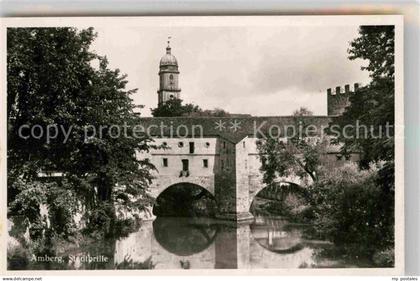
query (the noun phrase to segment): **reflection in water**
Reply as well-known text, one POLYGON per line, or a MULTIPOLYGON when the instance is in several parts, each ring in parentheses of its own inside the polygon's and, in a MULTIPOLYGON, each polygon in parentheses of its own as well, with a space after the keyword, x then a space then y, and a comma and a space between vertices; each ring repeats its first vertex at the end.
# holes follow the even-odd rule
MULTIPOLYGON (((230 222, 201 218, 158 218, 154 221, 145 221, 137 232, 132 233, 127 237, 105 243, 95 243, 90 246, 75 250, 75 255, 90 256, 102 256, 108 258, 108 262, 97 264, 66 262, 67 265, 61 264, 57 269, 157 269, 232 268, 254 269, 263 268, 334 267, 344 267, 356 265, 345 262, 339 257, 329 254, 334 252, 333 244, 322 241, 306 240, 304 234, 305 226, 291 224, 284 220, 264 217, 257 217, 252 224, 237 224, 230 222)), ((50 265, 43 263, 39 263, 32 268, 42 269, 50 265)))
POLYGON ((289 224, 286 220, 278 219, 270 219, 266 218, 258 217, 255 221, 251 226, 251 231, 254 238, 260 245, 269 250, 278 253, 286 254, 289 253, 293 253, 303 249, 302 230, 294 226, 289 224))
POLYGON ((153 223, 153 232, 155 238, 163 248, 170 252, 179 256, 188 256, 205 250, 213 243, 217 232, 217 225, 208 220, 204 219, 180 218, 175 219, 168 217, 158 217, 153 223))
POLYGON ((304 239, 302 234, 304 230, 302 226, 290 224, 285 220, 259 217, 251 224, 237 224, 217 220, 198 218, 158 218, 152 223, 144 224, 139 232, 135 233, 124 239, 117 241, 114 260, 118 263, 128 256, 139 262, 150 258, 157 269, 202 268, 294 268, 310 266, 322 266, 324 261, 318 260, 315 255, 326 246, 332 246, 324 241, 313 241, 304 239))

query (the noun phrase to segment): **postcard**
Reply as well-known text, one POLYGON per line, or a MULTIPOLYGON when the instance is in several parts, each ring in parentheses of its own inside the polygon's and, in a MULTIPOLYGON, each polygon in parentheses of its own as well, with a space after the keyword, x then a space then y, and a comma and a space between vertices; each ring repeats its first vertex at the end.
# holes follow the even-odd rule
POLYGON ((0 151, 1 183, 1 236, 2 242, 1 271, 11 274, 37 274, 52 271, 65 274, 140 274, 157 272, 215 274, 222 271, 270 274, 402 274, 404 266, 404 237, 403 20, 402 16, 239 16, 2 18, 1 59, 2 114, 0 151))

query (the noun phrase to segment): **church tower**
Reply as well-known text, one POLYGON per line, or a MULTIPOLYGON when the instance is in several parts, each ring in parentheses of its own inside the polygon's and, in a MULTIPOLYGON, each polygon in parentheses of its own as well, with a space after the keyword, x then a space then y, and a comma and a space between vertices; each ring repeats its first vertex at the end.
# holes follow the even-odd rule
POLYGON ((171 53, 170 41, 168 39, 168 45, 166 48, 166 54, 161 58, 159 68, 159 88, 157 92, 158 94, 158 105, 162 104, 171 99, 175 98, 179 99, 181 90, 178 84, 178 75, 179 77, 178 64, 177 59, 171 53))

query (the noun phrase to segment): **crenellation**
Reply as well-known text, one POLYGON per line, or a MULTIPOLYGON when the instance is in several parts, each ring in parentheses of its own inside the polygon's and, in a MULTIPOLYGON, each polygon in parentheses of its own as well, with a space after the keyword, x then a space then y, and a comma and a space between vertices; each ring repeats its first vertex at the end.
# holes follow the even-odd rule
POLYGON ((350 86, 351 85, 347 84, 343 87, 345 88, 345 92, 347 95, 350 91, 350 86))
POLYGON ((338 95, 341 93, 341 88, 342 90, 341 86, 336 86, 335 90, 336 89, 335 91, 337 96, 338 95))
POLYGON ((327 88, 327 106, 328 116, 334 116, 341 115, 344 111, 346 107, 350 104, 349 99, 352 94, 356 92, 360 87, 361 83, 354 83, 353 85, 345 84, 344 87, 340 86, 336 86, 334 90, 331 88, 327 88))

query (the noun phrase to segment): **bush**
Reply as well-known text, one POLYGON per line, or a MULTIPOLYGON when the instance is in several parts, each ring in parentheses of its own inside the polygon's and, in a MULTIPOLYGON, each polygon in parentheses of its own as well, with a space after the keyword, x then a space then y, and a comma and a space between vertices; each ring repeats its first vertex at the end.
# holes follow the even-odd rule
POLYGON ((378 170, 373 167, 369 170, 365 171, 360 170, 355 164, 349 164, 339 168, 325 172, 320 180, 311 189, 312 198, 311 203, 313 207, 315 218, 315 229, 320 238, 327 239, 333 242, 344 250, 345 254, 354 258, 360 258, 364 257, 373 258, 373 255, 379 250, 393 247, 394 236, 393 235, 393 216, 390 211, 393 207, 389 200, 383 198, 393 196, 388 194, 384 194, 382 189, 378 182, 378 170))
POLYGON ((28 251, 15 239, 11 237, 10 237, 8 242, 7 253, 7 269, 10 270, 22 270, 27 269, 29 262, 30 256, 28 251))
POLYGON ((104 239, 112 234, 112 225, 115 219, 114 209, 112 205, 107 203, 102 203, 89 213, 87 215, 87 220, 88 222, 86 227, 85 232, 91 236, 98 239, 104 239))
POLYGON ((394 258, 395 260, 394 254, 394 250, 393 248, 389 248, 384 250, 376 252, 373 257, 373 261, 375 264, 376 265, 380 267, 392 267, 394 264, 394 258))
POLYGON ((136 219, 128 218, 126 219, 116 220, 114 224, 113 231, 113 235, 116 237, 126 237, 131 233, 139 229, 140 225, 140 219, 134 218, 136 219))

